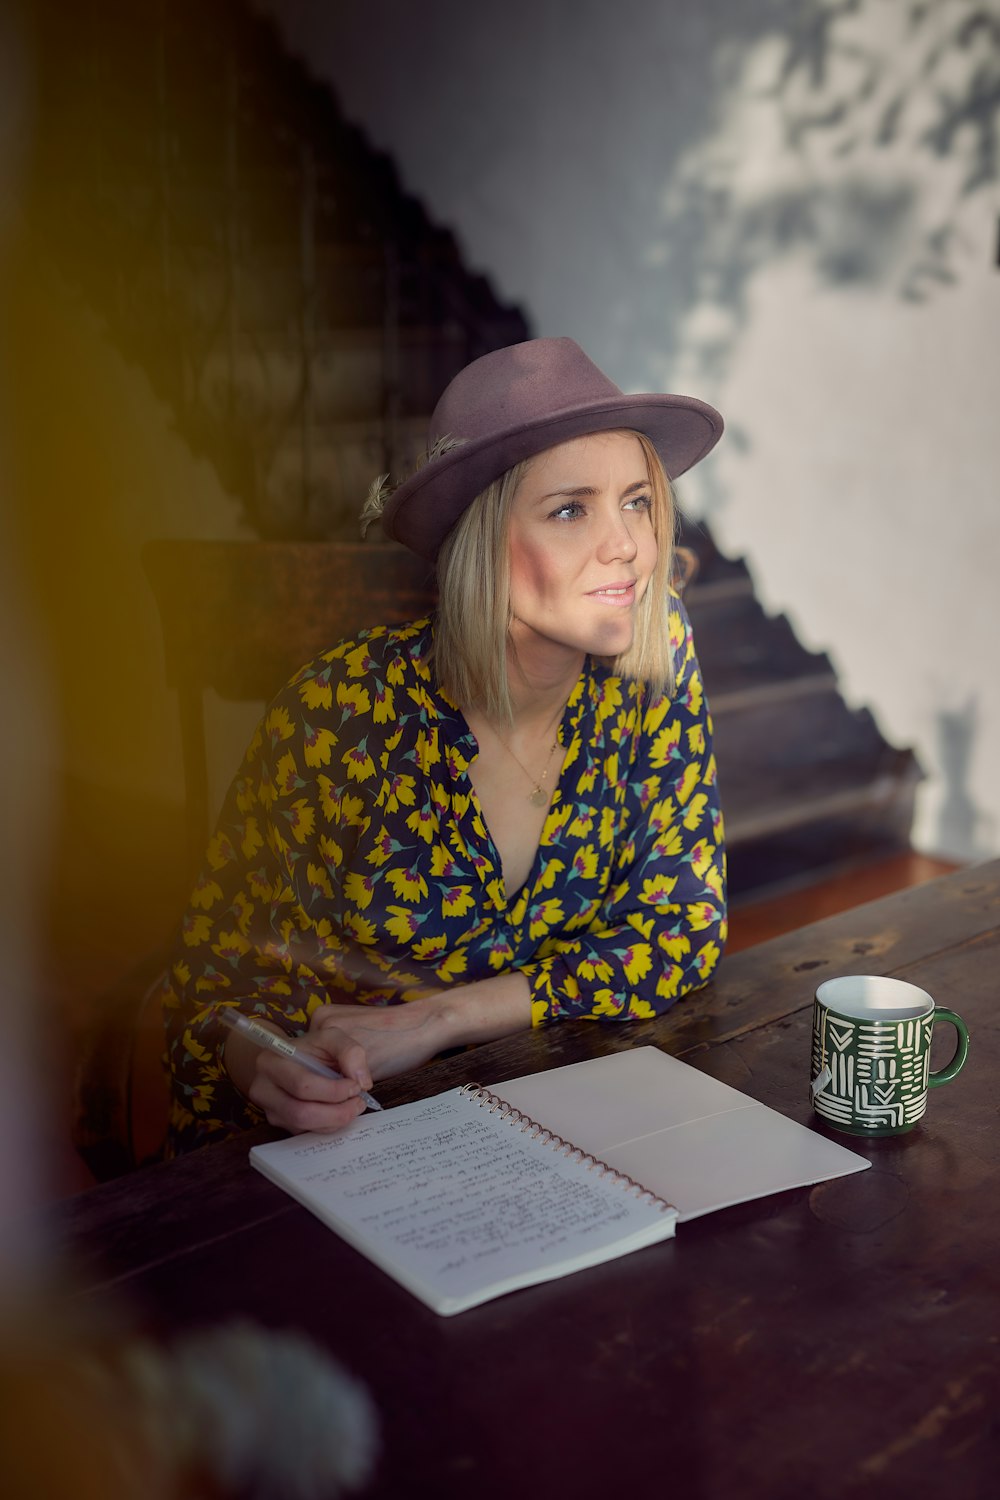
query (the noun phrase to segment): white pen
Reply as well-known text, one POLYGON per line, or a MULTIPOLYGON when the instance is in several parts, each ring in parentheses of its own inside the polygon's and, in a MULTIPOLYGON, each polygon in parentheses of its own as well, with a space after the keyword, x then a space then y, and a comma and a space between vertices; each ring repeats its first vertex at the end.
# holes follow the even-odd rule
MULTIPOLYGON (((219 1008, 218 1015, 224 1024, 248 1038, 253 1044, 289 1059, 311 1072, 330 1079, 343 1081, 344 1076, 320 1061, 307 1050, 299 1049, 290 1039, 278 1035, 266 1027, 229 1007, 219 1008)), ((379 1111, 383 1108, 369 1092, 361 1089, 360 1096, 369 1110, 379 1111)))

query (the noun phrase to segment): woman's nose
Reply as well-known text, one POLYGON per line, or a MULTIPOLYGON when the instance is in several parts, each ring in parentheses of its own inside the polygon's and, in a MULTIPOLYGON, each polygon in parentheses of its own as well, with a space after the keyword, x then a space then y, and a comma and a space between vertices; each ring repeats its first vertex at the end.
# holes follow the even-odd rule
POLYGON ((619 560, 630 561, 636 556, 638 544, 626 517, 620 512, 610 519, 601 539, 598 551, 600 560, 609 562, 619 560))

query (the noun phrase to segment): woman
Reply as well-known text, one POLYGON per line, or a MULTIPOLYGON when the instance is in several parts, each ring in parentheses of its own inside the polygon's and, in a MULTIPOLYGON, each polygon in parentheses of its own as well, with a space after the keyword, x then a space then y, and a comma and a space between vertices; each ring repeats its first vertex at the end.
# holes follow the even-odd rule
MULTIPOLYGON (((498 351, 471 363, 447 388, 432 418, 430 457, 384 502, 382 529, 437 565, 440 607, 435 619, 366 633, 310 662, 271 704, 227 799, 188 913, 165 997, 173 1087, 172 1146, 180 1151, 265 1118, 291 1131, 341 1128, 364 1109, 361 1091, 450 1047, 503 1037, 529 1025, 562 1019, 624 1020, 657 1015, 710 975, 725 939, 724 853, 709 720, 686 616, 670 589, 674 511, 668 482, 707 454, 723 431, 719 413, 690 397, 622 394, 569 339, 541 339, 498 351), (288 1035, 345 1076, 331 1081, 254 1046, 218 1023, 220 1005, 234 1006, 288 1035)), ((365 510, 382 509, 381 490, 365 510)))

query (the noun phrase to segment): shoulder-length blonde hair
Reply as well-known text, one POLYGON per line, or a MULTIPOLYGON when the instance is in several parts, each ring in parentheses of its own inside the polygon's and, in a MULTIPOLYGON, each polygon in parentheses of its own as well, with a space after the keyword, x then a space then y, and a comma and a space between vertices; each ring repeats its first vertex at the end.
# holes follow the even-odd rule
MULTIPOLYGON (((477 496, 442 544, 437 563, 439 602, 434 644, 435 672, 440 686, 459 707, 477 705, 496 723, 511 724, 513 712, 508 680, 508 634, 512 618, 510 604, 509 524, 513 497, 530 463, 530 458, 506 472, 477 496)), ((656 449, 644 434, 628 432, 641 443, 652 493, 651 520, 659 551, 650 583, 636 611, 636 626, 631 647, 616 658, 600 658, 615 674, 644 684, 652 697, 674 689, 668 618, 676 523, 676 509, 671 487, 656 449)))

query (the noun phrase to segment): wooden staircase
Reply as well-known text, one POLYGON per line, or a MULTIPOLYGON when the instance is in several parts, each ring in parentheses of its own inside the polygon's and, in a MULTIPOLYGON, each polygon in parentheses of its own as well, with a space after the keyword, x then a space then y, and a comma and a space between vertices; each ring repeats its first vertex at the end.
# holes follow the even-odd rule
MULTIPOLYGON (((191 446, 211 459, 259 537, 272 541, 356 540, 359 505, 375 473, 405 471, 423 443, 428 414, 446 381, 472 357, 530 335, 524 317, 463 266, 454 237, 430 218, 399 181, 392 164, 343 118, 331 93, 284 52, 275 29, 241 0, 175 0, 152 9, 124 0, 46 0, 38 6, 38 139, 30 197, 30 220, 63 276, 103 315, 118 346, 145 368, 191 446)), ((744 563, 721 557, 706 529, 688 525, 682 540, 700 556, 700 572, 687 597, 713 712, 730 852, 731 889, 736 902, 906 849, 918 770, 912 755, 887 745, 869 713, 846 708, 827 657, 804 651, 786 619, 764 614, 744 563)))

